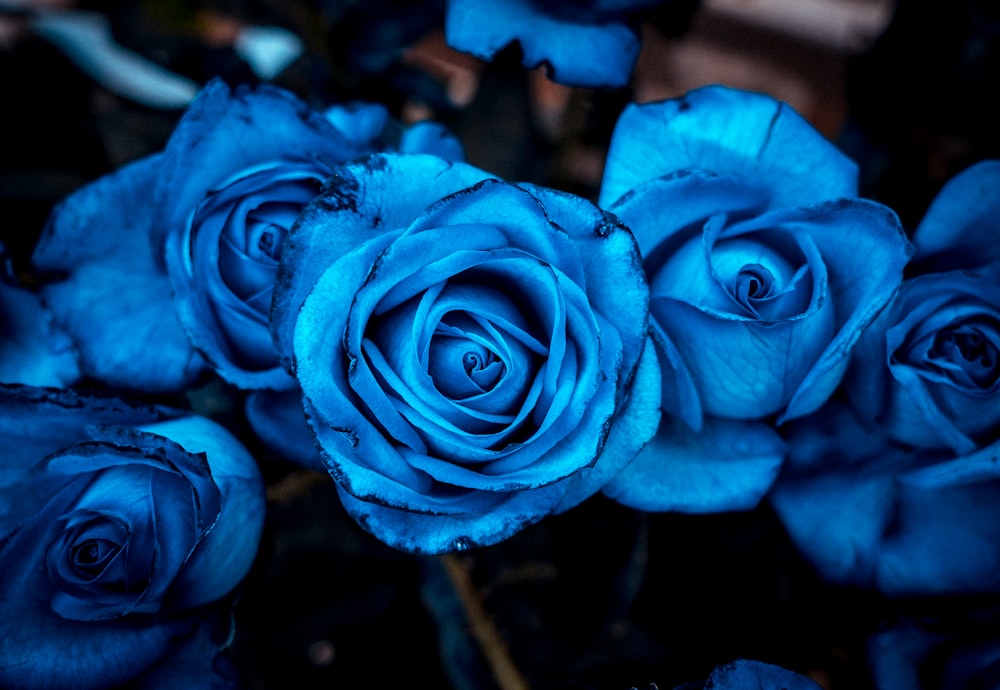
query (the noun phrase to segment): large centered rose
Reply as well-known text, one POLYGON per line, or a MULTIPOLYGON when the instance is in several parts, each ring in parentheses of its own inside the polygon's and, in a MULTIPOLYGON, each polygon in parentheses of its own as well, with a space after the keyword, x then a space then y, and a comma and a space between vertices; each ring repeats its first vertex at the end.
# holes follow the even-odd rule
POLYGON ((772 501, 796 544, 826 579, 880 589, 891 594, 910 594, 997 591, 1000 587, 1000 470, 998 466, 1000 406, 1000 364, 1000 257, 994 242, 1000 185, 1000 164, 993 160, 966 170, 941 191, 913 236, 918 252, 897 297, 861 338, 844 385, 850 406, 826 407, 792 427, 789 465, 775 487, 772 501))
POLYGON ((263 484, 253 459, 224 429, 207 420, 157 408, 132 405, 113 399, 38 388, 7 386, 0 388, 0 591, 4 615, 0 623, 0 685, 6 688, 99 688, 116 686, 139 675, 173 649, 199 623, 199 609, 229 593, 245 577, 255 555, 263 524, 263 484))
POLYGON ((391 545, 414 552, 442 552, 496 542, 550 513, 573 506, 594 492, 628 462, 656 426, 659 382, 654 358, 645 358, 647 289, 632 235, 616 219, 578 197, 533 186, 501 183, 476 169, 427 156, 378 156, 340 170, 326 192, 305 211, 287 240, 275 302, 275 336, 302 386, 307 417, 348 511, 367 529, 391 545))
POLYGON ((267 323, 272 289, 284 237, 303 207, 318 194, 323 182, 339 164, 384 147, 433 151, 442 155, 461 155, 453 140, 431 123, 404 130, 381 106, 337 106, 324 113, 311 109, 289 92, 269 86, 231 88, 220 80, 208 83, 181 118, 163 152, 131 164, 79 190, 55 210, 33 256, 35 267, 60 279, 45 285, 43 294, 80 349, 85 373, 108 384, 150 391, 175 390, 192 382, 208 365, 229 382, 246 389, 292 389, 295 383, 278 364, 267 323))
POLYGON ((616 214, 635 232, 651 287, 650 314, 664 376, 663 402, 671 419, 628 474, 609 488, 609 493, 628 505, 649 509, 715 510, 752 507, 772 483, 784 452, 771 425, 815 411, 833 393, 845 373, 853 345, 898 288, 911 249, 893 212, 880 205, 856 198, 856 167, 789 107, 767 96, 710 86, 675 100, 628 107, 616 125, 601 191, 601 205, 616 214))

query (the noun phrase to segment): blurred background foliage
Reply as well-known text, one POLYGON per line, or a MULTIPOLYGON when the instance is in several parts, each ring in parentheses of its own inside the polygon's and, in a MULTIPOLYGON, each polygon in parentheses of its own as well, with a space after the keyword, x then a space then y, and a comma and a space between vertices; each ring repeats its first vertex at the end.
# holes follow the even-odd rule
MULTIPOLYGON (((449 126, 464 143, 469 161, 506 179, 536 182, 596 198, 608 140, 617 115, 628 102, 673 97, 702 84, 720 83, 769 93, 790 103, 860 164, 863 195, 892 205, 910 230, 944 181, 974 161, 998 156, 1000 13, 994 3, 974 0, 738 0, 669 0, 644 16, 642 52, 631 85, 619 90, 570 89, 522 68, 516 44, 489 64, 453 51, 442 39, 444 0, 0 0, 0 238, 10 251, 14 271, 28 284, 27 258, 52 205, 81 184, 163 147, 184 107, 154 106, 99 78, 35 29, 51 13, 85 10, 106 18, 110 41, 180 78, 200 84, 217 75, 232 83, 271 80, 317 107, 356 99, 381 102, 405 122, 433 117, 449 126), (300 40, 300 52, 275 74, 262 75, 240 51, 240 35, 249 27, 275 27, 300 40)), ((829 690, 872 688, 865 651, 869 636, 905 617, 932 619, 943 636, 965 633, 995 601, 941 600, 900 601, 824 584, 800 559, 769 508, 714 516, 638 513, 597 497, 566 514, 549 518, 500 545, 441 558, 415 557, 394 551, 365 534, 340 508, 333 482, 267 455, 240 419, 239 393, 215 381, 181 399, 162 400, 220 418, 257 453, 269 485, 268 525, 257 564, 238 596, 229 664, 250 688, 513 688, 594 689, 667 688, 706 676, 713 666, 742 657, 771 662, 807 674, 829 690)))

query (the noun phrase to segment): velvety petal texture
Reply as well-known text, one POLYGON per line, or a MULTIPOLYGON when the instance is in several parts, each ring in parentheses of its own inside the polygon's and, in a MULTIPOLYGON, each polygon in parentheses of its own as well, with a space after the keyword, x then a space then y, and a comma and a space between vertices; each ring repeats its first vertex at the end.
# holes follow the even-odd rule
POLYGON ((6 688, 114 687, 133 678, 174 649, 174 639, 192 632, 198 621, 198 608, 224 597, 246 575, 255 556, 263 525, 263 484, 254 460, 227 431, 210 421, 161 408, 129 404, 115 399, 24 386, 5 386, 0 389, 0 494, 0 601, 5 614, 0 624, 0 683, 6 688))
POLYGON ((555 0, 507 0, 486 4, 472 0, 448 0, 445 24, 446 39, 450 47, 489 61, 499 52, 516 41, 522 51, 524 65, 528 67, 547 66, 550 78, 562 84, 586 87, 623 87, 628 84, 640 47, 638 14, 641 9, 656 4, 656 0, 581 0, 562 2, 555 0))
POLYGON ((438 155, 461 158, 461 146, 442 128, 430 124, 407 129, 391 118, 383 106, 359 104, 322 113, 310 108, 291 93, 270 85, 230 87, 220 79, 206 85, 186 110, 162 152, 128 166, 79 190, 56 209, 32 259, 38 272, 49 278, 42 294, 79 349, 84 373, 110 385, 153 392, 178 390, 190 385, 209 367, 232 384, 245 389, 294 390, 295 382, 278 363, 267 322, 274 282, 285 236, 306 204, 318 195, 323 183, 339 164, 385 147, 432 151, 438 155))
POLYGON ((660 378, 654 358, 640 361, 645 350, 648 293, 633 236, 614 218, 582 199, 539 187, 502 183, 474 168, 426 156, 382 155, 342 168, 288 236, 275 302, 275 337, 301 385, 307 418, 349 512, 380 539, 407 551, 437 553, 493 543, 554 511, 567 509, 595 492, 635 455, 658 424, 660 378))
POLYGON ((112 386, 154 392, 178 390, 194 382, 208 367, 192 345, 175 314, 168 275, 158 267, 150 237, 153 221, 151 210, 153 192, 161 170, 162 155, 154 155, 123 167, 75 192, 54 209, 31 258, 35 268, 45 279, 39 293, 52 313, 55 324, 67 333, 79 353, 81 373, 112 386))
MULTIPOLYGON (((62 387, 71 385, 81 377, 77 354, 71 339, 55 325, 52 315, 41 302, 39 295, 19 285, 11 279, 9 283, 0 276, 0 382, 41 386, 62 387)), ((0 263, 4 260, 4 247, 0 244, 0 263)))
POLYGON ((984 269, 927 274, 906 280, 896 299, 864 337, 846 387, 859 413, 873 424, 880 424, 895 440, 915 447, 949 448, 960 456, 996 439, 1000 419, 1000 263, 984 269))
POLYGON ((600 194, 601 203, 634 231, 650 286, 651 331, 663 374, 661 400, 668 422, 634 465, 613 481, 607 492, 623 503, 648 510, 710 511, 749 508, 759 502, 777 474, 783 455, 782 445, 770 426, 815 412, 834 393, 847 371, 853 346, 899 289, 912 249, 895 214, 885 206, 857 198, 856 166, 790 107, 767 96, 718 86, 699 89, 677 99, 627 107, 615 127, 600 194), (746 437, 736 445, 742 427, 746 437))
POLYGON ((1000 586, 1000 513, 1000 472, 997 465, 1000 413, 997 400, 1000 350, 1000 264, 983 241, 998 224, 982 210, 991 207, 1000 188, 995 161, 968 168, 944 187, 914 234, 919 251, 896 298, 859 340, 844 387, 850 406, 826 407, 797 427, 790 441, 790 461, 772 493, 774 505, 796 544, 825 578, 903 595, 996 592, 1000 586))
POLYGON ((916 451, 895 446, 862 426, 846 409, 824 411, 796 426, 789 439, 789 459, 769 498, 794 542, 827 581, 879 590, 891 595, 978 593, 1000 591, 1000 500, 1000 471, 995 460, 999 449, 997 443, 957 459, 946 452, 916 451))

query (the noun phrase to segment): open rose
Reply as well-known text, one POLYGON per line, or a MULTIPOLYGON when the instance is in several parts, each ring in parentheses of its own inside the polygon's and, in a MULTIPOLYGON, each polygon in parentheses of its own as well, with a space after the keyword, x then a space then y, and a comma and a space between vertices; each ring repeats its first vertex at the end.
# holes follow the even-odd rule
POLYGON ((653 357, 644 357, 648 290, 631 233, 614 218, 579 197, 538 187, 503 183, 472 167, 427 156, 383 155, 341 168, 322 195, 306 209, 287 240, 275 300, 275 338, 301 385, 307 417, 346 507, 361 525, 389 544, 413 552, 444 552, 497 542, 553 512, 568 509, 594 493, 633 457, 658 423, 659 376, 653 357))
POLYGON ((635 232, 651 287, 650 318, 664 375, 663 406, 670 419, 633 466, 607 489, 609 494, 626 504, 645 509, 703 511, 748 508, 758 503, 780 467, 784 449, 772 426, 817 410, 833 393, 845 373, 853 345, 897 290, 911 249, 892 210, 856 197, 856 167, 788 106, 764 95, 710 86, 674 100, 628 107, 616 125, 601 191, 601 205, 618 216, 635 232))
POLYGON ((206 86, 183 115, 162 152, 132 163, 78 191, 56 208, 32 258, 38 271, 58 278, 44 287, 43 295, 80 349, 85 373, 107 384, 149 391, 172 391, 187 385, 209 365, 224 379, 246 389, 292 389, 295 383, 279 365, 267 326, 271 292, 285 234, 337 165, 383 147, 434 151, 443 155, 461 155, 453 140, 435 125, 417 125, 407 130, 392 120, 382 106, 337 106, 324 113, 311 109, 291 93, 269 85, 231 88, 219 79, 206 86))
POLYGON ((0 388, 0 594, 4 615, 0 621, 0 684, 5 688, 105 688, 133 679, 174 650, 181 637, 191 634, 200 622, 198 610, 230 593, 247 573, 255 556, 263 525, 263 484, 254 460, 230 434, 211 421, 156 407, 131 405, 115 399, 59 390, 9 385, 0 388))
POLYGON ((789 464, 773 490, 772 501, 793 540, 826 579, 901 594, 1000 592, 1000 482, 1000 434, 997 426, 1000 416, 1000 255, 994 242, 1000 200, 1000 163, 993 161, 974 166, 952 180, 940 192, 913 236, 918 252, 899 293, 858 343, 844 387, 849 405, 828 406, 791 428, 789 464))

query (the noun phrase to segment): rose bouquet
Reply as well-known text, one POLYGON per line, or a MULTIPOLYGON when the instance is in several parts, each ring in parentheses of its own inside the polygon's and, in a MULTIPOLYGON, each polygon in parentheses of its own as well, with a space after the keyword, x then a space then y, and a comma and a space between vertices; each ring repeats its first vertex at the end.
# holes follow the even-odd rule
MULTIPOLYGON (((872 610, 849 637, 878 690, 996 680, 996 596, 1000 587, 997 445, 1000 420, 1000 266, 994 235, 1000 179, 996 160, 970 167, 942 190, 915 229, 860 191, 858 165, 787 104, 760 93, 710 85, 667 100, 626 106, 615 121, 601 175, 591 198, 553 184, 512 179, 467 161, 460 136, 429 120, 404 124, 386 104, 301 98, 282 87, 213 79, 179 112, 162 146, 78 187, 55 205, 22 262, 9 257, 0 299, 0 688, 222 688, 314 683, 280 667, 305 658, 311 671, 336 667, 354 639, 404 655, 440 657, 441 676, 456 687, 526 687, 510 657, 533 658, 532 685, 563 687, 566 672, 588 687, 622 686, 623 669, 641 668, 675 688, 810 688, 841 689, 824 675, 845 633, 797 635, 802 582, 816 601, 835 598, 820 621, 872 610), (773 616, 786 631, 754 646, 760 619, 773 616), (262 655, 276 662, 279 680, 264 682, 262 655), (579 624, 565 612, 587 609, 599 623, 579 624), (825 666, 794 647, 826 649, 825 666), (390 617, 401 600, 420 604, 390 617), (595 680, 595 666, 618 675, 595 680)), ((447 42, 488 60, 516 41, 528 66, 543 64, 564 84, 623 86, 631 76, 647 2, 504 2, 493 8, 452 0, 440 7, 447 42), (584 61, 573 47, 583 36, 597 47, 584 61)))

